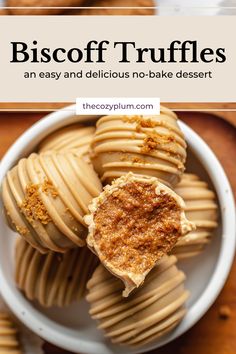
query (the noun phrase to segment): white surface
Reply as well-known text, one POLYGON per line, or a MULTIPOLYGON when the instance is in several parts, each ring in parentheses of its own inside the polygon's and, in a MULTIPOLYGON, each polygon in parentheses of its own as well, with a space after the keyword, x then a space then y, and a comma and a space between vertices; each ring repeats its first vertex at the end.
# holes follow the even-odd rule
MULTIPOLYGON (((203 254, 191 260, 179 263, 179 267, 185 271, 187 275, 186 287, 191 291, 191 296, 187 304, 189 312, 179 326, 167 336, 143 349, 133 350, 111 345, 109 341, 105 340, 102 333, 96 329, 96 323, 89 318, 88 311, 88 305, 84 302, 73 305, 65 309, 54 308, 45 310, 27 301, 24 297, 16 288, 13 277, 13 243, 15 236, 13 232, 9 230, 1 212, 0 227, 0 278, 1 290, 6 302, 18 318, 43 338, 55 344, 71 351, 90 354, 140 353, 160 346, 174 339, 185 332, 199 320, 213 303, 223 286, 228 275, 233 259, 235 247, 235 211, 233 197, 228 181, 220 164, 212 152, 199 136, 181 122, 181 127, 186 137, 190 150, 188 156, 188 169, 199 174, 206 179, 208 174, 217 193, 220 205, 222 222, 209 246, 203 254), (200 164, 198 159, 202 160, 200 164)), ((52 131, 66 124, 85 119, 93 119, 88 117, 73 116, 75 105, 70 110, 55 112, 34 125, 19 138, 5 156, 2 161, 0 173, 0 183, 7 170, 22 156, 26 155, 36 147, 40 140, 52 131)))

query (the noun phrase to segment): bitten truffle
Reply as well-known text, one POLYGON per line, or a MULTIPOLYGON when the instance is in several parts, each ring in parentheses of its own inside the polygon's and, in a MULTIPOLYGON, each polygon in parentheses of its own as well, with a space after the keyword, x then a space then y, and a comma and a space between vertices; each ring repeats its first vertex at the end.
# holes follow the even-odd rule
POLYGON ((158 179, 149 177, 139 177, 130 173, 118 179, 110 186, 106 186, 104 190, 89 206, 90 214, 84 218, 89 227, 89 233, 87 239, 88 247, 98 256, 100 260, 107 269, 116 276, 123 280, 125 285, 124 296, 128 296, 133 289, 140 286, 149 272, 155 265, 159 259, 170 252, 180 237, 193 229, 194 225, 186 219, 184 212, 184 203, 182 199, 168 187, 160 183, 158 179))

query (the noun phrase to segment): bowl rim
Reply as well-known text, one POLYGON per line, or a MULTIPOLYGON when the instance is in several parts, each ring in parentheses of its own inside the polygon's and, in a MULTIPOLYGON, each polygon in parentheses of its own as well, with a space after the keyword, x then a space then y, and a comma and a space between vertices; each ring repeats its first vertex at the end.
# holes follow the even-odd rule
MULTIPOLYGON (((132 351, 129 353, 137 354, 152 350, 164 345, 172 341, 190 329, 207 311, 214 302, 222 289, 225 283, 231 268, 234 257, 236 245, 236 214, 233 193, 230 184, 222 166, 213 152, 200 136, 184 123, 179 121, 180 126, 192 151, 201 162, 208 174, 212 182, 217 193, 222 217, 222 231, 220 252, 215 269, 205 289, 201 295, 189 309, 186 315, 178 327, 160 342, 149 345, 147 349, 143 348, 132 351)), ((29 302, 19 293, 12 291, 11 287, 5 275, 1 266, 1 256, 0 259, 0 281, 1 287, 0 291, 5 301, 14 314, 28 327, 41 337, 53 344, 58 345, 67 350, 74 351, 79 349, 81 353, 94 354, 94 344, 98 350, 105 354, 111 354, 104 345, 98 341, 91 342, 82 338, 72 338, 60 330, 61 325, 56 324, 31 306, 29 306, 29 302), (24 303, 27 316, 21 311, 24 303)), ((47 135, 51 132, 65 125, 80 121, 92 120, 99 116, 75 116, 75 105, 73 105, 49 114, 34 124, 28 129, 17 139, 4 156, 0 165, 0 186, 7 171, 22 155, 28 143, 37 138, 41 134, 47 135)))

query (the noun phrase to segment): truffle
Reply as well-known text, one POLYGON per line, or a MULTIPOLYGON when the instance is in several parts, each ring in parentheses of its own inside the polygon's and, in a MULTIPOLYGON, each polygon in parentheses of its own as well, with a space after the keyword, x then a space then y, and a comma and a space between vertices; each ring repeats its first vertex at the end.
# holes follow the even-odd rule
POLYGON ((1 311, 0 316, 0 353, 5 354, 23 354, 18 336, 18 331, 15 325, 10 317, 7 313, 2 313, 1 311))
POLYGON ((87 281, 91 276, 98 263, 97 259, 86 247, 73 249, 63 254, 59 254, 54 252, 50 252, 45 255, 41 254, 21 238, 18 238, 16 244, 15 257, 16 261, 15 268, 15 274, 16 284, 29 300, 37 300, 43 307, 58 306, 60 307, 69 305, 74 301, 79 301, 85 294, 87 281))
POLYGON ((217 226, 217 221, 218 207, 215 198, 214 192, 210 190, 206 182, 200 180, 198 176, 186 173, 182 177, 181 181, 175 189, 175 192, 182 197, 186 205, 185 214, 186 212, 186 217, 196 225, 196 230, 195 230, 180 238, 172 252, 174 254, 179 258, 186 258, 197 255, 203 251, 205 247, 210 241, 213 231, 217 226))
POLYGON ((99 195, 101 188, 100 181, 91 166, 78 156, 69 152, 64 154, 57 153, 47 154, 31 154, 28 158, 24 158, 19 161, 17 165, 8 172, 3 182, 2 191, 3 202, 6 212, 7 218, 11 227, 21 235, 24 239, 41 252, 44 253, 50 250, 57 252, 64 252, 77 246, 84 246, 87 234, 87 230, 83 217, 88 211, 88 205, 95 196, 99 195))
POLYGON ((51 134, 42 141, 39 147, 39 153, 51 151, 61 152, 63 153, 67 151, 71 151, 79 155, 87 155, 91 141, 95 131, 95 127, 84 127, 78 124, 74 124, 61 129, 60 129, 55 132, 51 134))
POLYGON ((92 318, 97 320, 99 324, 98 328, 104 330, 106 337, 110 338, 113 343, 123 344, 130 346, 142 346, 166 334, 179 324, 186 312, 185 303, 189 295, 188 291, 184 287, 185 274, 176 268, 175 264, 177 258, 173 256, 166 256, 161 260, 149 274, 143 286, 134 293, 128 298, 121 297, 122 283, 120 280, 115 278, 100 264, 87 284, 88 292, 87 299, 90 304, 90 314, 92 318))
POLYGON ((177 117, 171 110, 162 107, 160 115, 152 116, 106 116, 99 119, 97 125, 96 132, 92 140, 91 147, 91 160, 95 169, 100 176, 104 184, 109 183, 114 179, 130 172, 141 175, 146 175, 156 177, 161 181, 169 186, 174 186, 178 183, 183 172, 186 158, 186 142, 177 122, 177 117))
POLYGON ((156 178, 136 176, 130 173, 113 182, 112 186, 106 186, 101 194, 96 198, 92 202, 89 206, 90 214, 84 217, 89 229, 87 240, 88 247, 98 256, 100 260, 107 269, 116 276, 123 280, 125 287, 123 296, 128 296, 131 291, 142 284, 146 276, 155 265, 159 259, 170 252, 180 237, 193 229, 194 225, 187 220, 184 213, 185 206, 183 200, 169 188, 161 183, 156 178))

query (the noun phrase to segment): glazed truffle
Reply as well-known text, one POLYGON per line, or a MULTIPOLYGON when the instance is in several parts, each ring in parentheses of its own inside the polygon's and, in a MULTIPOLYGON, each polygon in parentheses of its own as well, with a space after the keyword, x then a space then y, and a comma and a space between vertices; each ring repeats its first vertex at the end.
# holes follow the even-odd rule
POLYGON ((100 182, 92 167, 81 158, 73 153, 33 154, 26 158, 21 159, 15 167, 8 172, 3 182, 2 191, 3 201, 7 216, 10 226, 35 248, 44 253, 50 250, 57 252, 65 252, 69 249, 86 244, 85 239, 87 235, 87 230, 83 217, 88 211, 88 205, 95 196, 99 195, 101 188, 100 182))
POLYGON ((105 336, 111 339, 113 343, 123 344, 130 346, 142 346, 166 334, 179 324, 186 312, 185 303, 189 295, 184 286, 185 274, 175 267, 176 257, 172 256, 167 256, 163 258, 149 274, 143 286, 128 298, 121 297, 122 283, 119 279, 115 278, 101 265, 96 269, 91 279, 88 283, 88 292, 87 299, 90 304, 90 314, 92 318, 97 320, 99 324, 98 328, 105 330, 105 336))
POLYGON ((79 155, 83 155, 88 154, 89 146, 91 142, 93 136, 95 132, 95 127, 84 127, 78 124, 74 124, 61 129, 60 129, 55 132, 51 134, 42 141, 39 147, 39 153, 51 151, 61 152, 63 153, 67 151, 71 151, 79 155))
POLYGON ((96 133, 93 138, 91 146, 91 160, 95 169, 100 176, 103 183, 109 183, 114 179, 132 171, 135 174, 152 176, 156 177, 162 182, 173 187, 178 183, 183 172, 186 158, 186 142, 177 122, 177 116, 171 110, 161 107, 161 115, 153 116, 106 116, 99 119, 97 123, 96 133))
POLYGON ((60 307, 70 305, 72 302, 81 300, 85 294, 86 285, 98 263, 97 259, 86 247, 73 249, 63 254, 59 254, 54 252, 50 252, 45 255, 41 254, 21 238, 16 241, 15 260, 15 276, 16 284, 29 300, 36 300, 44 307, 58 306, 60 307))
POLYGON ((170 252, 180 237, 193 229, 194 225, 187 220, 184 213, 185 206, 183 200, 169 188, 161 183, 156 178, 136 176, 132 172, 118 179, 110 186, 106 186, 104 190, 89 206, 90 214, 84 218, 89 227, 89 233, 87 239, 88 247, 98 256, 100 260, 107 269, 116 276, 123 280, 125 287, 123 294, 126 297, 135 288, 140 286, 149 272, 155 265, 159 259, 170 252))
POLYGON ((0 312, 0 353, 3 354, 23 354, 18 336, 18 331, 15 325, 10 317, 7 313, 4 313, 0 312))
POLYGON ((186 258, 197 255, 203 251, 205 247, 210 241, 213 231, 217 226, 217 221, 218 207, 215 198, 214 192, 210 190, 206 182, 202 181, 196 175, 187 173, 182 176, 181 182, 175 187, 175 192, 182 197, 186 205, 185 214, 186 212, 186 217, 196 225, 196 230, 195 230, 180 238, 172 252, 179 258, 186 258))

